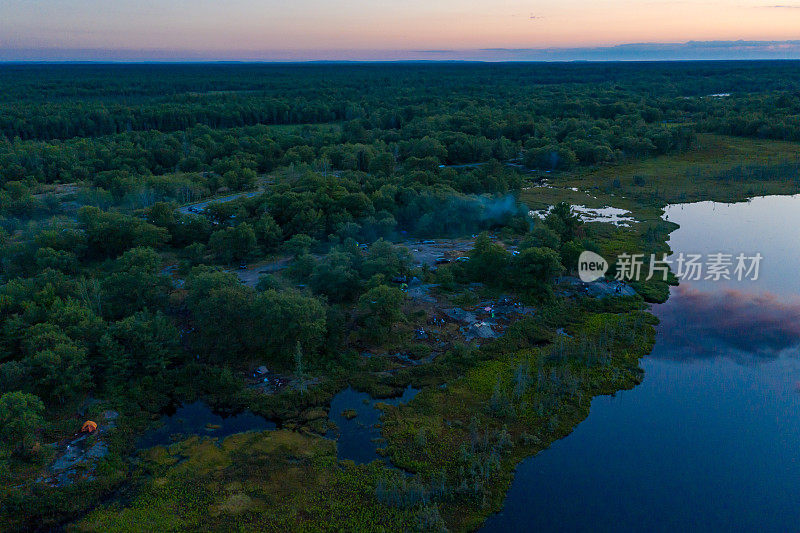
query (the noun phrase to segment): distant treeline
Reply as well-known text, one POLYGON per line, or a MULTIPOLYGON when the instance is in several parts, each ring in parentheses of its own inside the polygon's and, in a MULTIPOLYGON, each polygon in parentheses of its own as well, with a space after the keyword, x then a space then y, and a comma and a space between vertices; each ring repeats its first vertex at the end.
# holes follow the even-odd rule
MULTIPOLYGON (((720 181, 746 182, 753 181, 791 181, 800 182, 800 158, 796 161, 792 162, 784 162, 772 165, 743 165, 719 172, 717 172, 715 178, 720 181)), ((692 174, 700 177, 703 173, 698 170, 692 174)))
MULTIPOLYGON (((488 108, 495 112, 492 121, 501 123, 511 112, 521 124, 542 118, 600 120, 638 113, 645 122, 675 121, 690 118, 710 121, 708 127, 730 130, 734 134, 756 135, 761 125, 743 127, 739 122, 755 120, 780 99, 796 105, 800 62, 711 62, 707 63, 589 64, 443 64, 229 65, 7 65, 0 68, 0 130, 7 139, 49 139, 96 136, 140 130, 177 131, 199 124, 220 128, 264 124, 304 124, 366 119, 372 128, 401 129, 417 118, 446 114, 485 115, 488 108), (770 91, 782 93, 769 102, 751 102, 738 96, 770 91), (694 99, 708 94, 734 93, 733 104, 721 98, 694 99), (724 124, 724 115, 730 112, 739 116, 728 125, 724 124), (749 119, 743 109, 756 113, 749 119)), ((773 133, 786 138, 786 132, 773 133)))

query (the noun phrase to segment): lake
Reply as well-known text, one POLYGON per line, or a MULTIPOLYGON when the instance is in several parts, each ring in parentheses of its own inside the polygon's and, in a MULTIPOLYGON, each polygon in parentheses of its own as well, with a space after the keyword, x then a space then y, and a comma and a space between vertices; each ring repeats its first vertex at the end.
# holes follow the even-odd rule
POLYGON ((705 202, 667 207, 665 217, 681 226, 669 238, 673 254, 759 253, 763 256, 757 281, 686 281, 672 289, 669 301, 652 309, 661 320, 654 352, 642 360, 644 382, 632 390, 595 398, 588 418, 569 435, 538 455, 520 462, 502 512, 489 518, 482 530, 599 531, 737 530, 798 531, 800 522, 800 273, 800 197, 771 196, 733 204, 705 202))

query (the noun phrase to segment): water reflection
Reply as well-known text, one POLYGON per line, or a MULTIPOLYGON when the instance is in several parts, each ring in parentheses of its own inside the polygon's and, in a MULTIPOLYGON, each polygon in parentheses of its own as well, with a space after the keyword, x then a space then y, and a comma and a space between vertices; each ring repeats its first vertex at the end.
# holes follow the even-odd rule
POLYGON ((800 225, 800 196, 755 198, 749 203, 727 204, 698 203, 668 207, 667 216, 681 226, 671 235, 670 246, 675 253, 762 253, 765 262, 757 283, 700 281, 674 288, 669 302, 652 309, 662 320, 653 353, 641 361, 646 377, 641 385, 612 397, 603 396, 593 399, 590 415, 572 434, 519 465, 502 512, 489 518, 483 531, 535 530, 542 531, 775 531, 797 531, 800 518, 800 359, 797 355, 800 338, 800 225))
POLYGON ((337 450, 339 458, 352 460, 359 464, 368 463, 374 460, 383 458, 377 453, 378 443, 380 436, 380 420, 382 413, 377 404, 382 403, 393 405, 405 404, 415 397, 419 390, 408 386, 400 397, 384 399, 375 399, 366 393, 356 391, 349 387, 336 395, 331 401, 330 418, 336 425, 338 429, 329 433, 327 437, 337 439, 337 450))
POLYGON ((193 435, 216 437, 221 439, 236 433, 251 431, 261 431, 276 428, 276 424, 262 417, 249 412, 243 412, 235 415, 223 416, 214 413, 208 405, 200 401, 178 407, 173 414, 162 416, 160 426, 147 432, 137 440, 137 448, 142 449, 158 446, 168 446, 174 442, 185 439, 193 435))
POLYGON ((769 291, 777 295, 800 294, 800 278, 797 274, 797 268, 800 263, 800 195, 792 196, 773 196, 753 198, 749 201, 730 204, 704 202, 668 206, 665 210, 665 216, 671 221, 679 224, 680 228, 670 235, 669 245, 675 253, 706 255, 719 252, 737 255, 741 253, 750 256, 760 253, 763 258, 757 282, 719 281, 705 281, 693 282, 694 286, 703 290, 717 291, 724 287, 754 293, 769 291))
POLYGON ((661 320, 658 330, 658 347, 651 356, 655 358, 680 360, 697 359, 724 356, 745 363, 774 359, 783 353, 796 354, 800 338, 800 299, 781 300, 777 295, 770 293, 751 294, 731 289, 714 292, 701 291, 685 283, 672 289, 670 300, 665 304, 654 307, 654 312, 661 320))

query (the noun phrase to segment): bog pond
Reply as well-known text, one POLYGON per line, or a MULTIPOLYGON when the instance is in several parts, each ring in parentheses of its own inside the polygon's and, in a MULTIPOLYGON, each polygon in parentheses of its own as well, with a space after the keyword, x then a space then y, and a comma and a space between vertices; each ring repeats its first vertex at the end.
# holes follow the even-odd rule
POLYGON ((337 429, 331 431, 328 436, 337 440, 337 451, 339 459, 351 460, 359 464, 368 463, 381 457, 378 452, 380 437, 380 419, 383 413, 378 407, 379 403, 394 405, 406 404, 420 391, 409 386, 404 391, 402 395, 398 397, 385 399, 375 399, 366 393, 356 391, 349 387, 339 393, 332 399, 329 414, 330 419, 336 424, 337 429))
POLYGON ((758 280, 685 281, 672 289, 669 301, 652 309, 661 321, 654 351, 640 362, 645 372, 644 382, 632 390, 595 398, 588 418, 567 437, 519 465, 502 511, 485 522, 484 531, 530 530, 549 531, 728 531, 732 530, 795 531, 800 518, 800 196, 787 197, 771 196, 733 204, 706 202, 668 206, 665 217, 681 226, 669 238, 674 259, 679 254, 762 254, 758 280))
POLYGON ((276 428, 276 423, 249 412, 225 416, 215 413, 207 403, 200 401, 179 406, 172 412, 163 415, 159 426, 148 431, 137 440, 136 444, 138 449, 144 449, 156 446, 168 446, 174 442, 187 438, 194 435, 223 438, 233 434, 249 431, 262 431, 276 428))
MULTIPOLYGON (((329 416, 337 427, 326 436, 337 441, 338 457, 358 463, 368 463, 381 457, 377 451, 380 446, 380 420, 382 413, 378 404, 397 405, 408 403, 420 391, 409 386, 397 397, 376 399, 365 393, 347 387, 332 398, 329 416)), ((219 414, 203 401, 178 406, 163 415, 158 425, 141 436, 136 443, 138 450, 158 446, 166 446, 194 435, 222 439, 230 435, 250 431, 261 431, 275 429, 276 423, 248 411, 227 415, 219 414)))

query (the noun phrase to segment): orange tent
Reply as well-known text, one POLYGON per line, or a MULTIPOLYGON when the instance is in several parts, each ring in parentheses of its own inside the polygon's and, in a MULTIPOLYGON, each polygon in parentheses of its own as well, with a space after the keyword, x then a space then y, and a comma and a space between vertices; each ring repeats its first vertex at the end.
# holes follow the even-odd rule
POLYGON ((97 430, 97 425, 98 424, 93 421, 89 420, 89 421, 84 422, 81 431, 91 433, 97 430))

